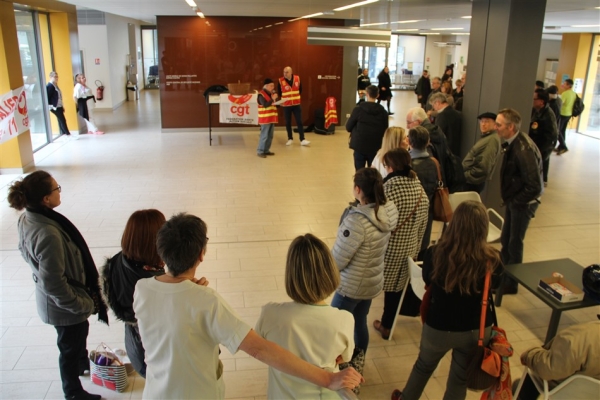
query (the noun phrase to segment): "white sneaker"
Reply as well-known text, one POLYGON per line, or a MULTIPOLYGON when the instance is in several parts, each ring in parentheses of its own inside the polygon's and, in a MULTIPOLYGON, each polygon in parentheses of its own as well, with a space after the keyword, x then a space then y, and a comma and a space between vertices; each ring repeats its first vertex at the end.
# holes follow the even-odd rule
POLYGON ((288 146, 292 145, 293 141, 294 140, 290 139, 286 142, 286 146, 288 146))
POLYGON ((302 146, 306 146, 310 145, 311 142, 305 139, 306 140, 302 140, 301 143, 302 146))

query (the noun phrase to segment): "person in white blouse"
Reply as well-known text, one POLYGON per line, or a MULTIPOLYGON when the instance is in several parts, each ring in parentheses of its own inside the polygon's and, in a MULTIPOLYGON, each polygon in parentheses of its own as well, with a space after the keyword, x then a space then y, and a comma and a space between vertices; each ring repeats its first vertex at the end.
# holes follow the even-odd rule
POLYGON ((384 134, 381 147, 374 158, 372 163, 372 167, 378 170, 384 179, 388 174, 387 170, 383 165, 382 161, 385 154, 391 150, 400 148, 408 150, 409 146, 408 135, 407 131, 403 127, 392 126, 387 129, 384 134))
POLYGON ((265 363, 286 373, 331 389, 354 388, 364 380, 352 367, 336 373, 310 364, 274 343, 263 339, 245 322, 237 314, 214 289, 207 287, 208 282, 204 277, 196 278, 196 271, 205 258, 208 240, 206 223, 196 216, 182 213, 174 216, 163 225, 157 235, 157 252, 168 268, 164 275, 139 280, 135 286, 133 306, 145 352, 145 359, 147 366, 143 399, 225 399, 225 386, 223 378, 223 366, 219 359, 219 345, 223 345, 232 355, 240 350, 265 363))
MULTIPOLYGON (((325 300, 339 286, 340 280, 339 272, 328 247, 324 242, 311 234, 305 234, 294 239, 289 248, 287 255, 285 278, 286 293, 294 301, 282 303, 269 303, 263 306, 261 315, 256 325, 256 331, 260 336, 281 346, 309 363, 330 372, 339 371, 338 364, 351 359, 354 348, 354 319, 351 313, 330 306, 325 300)), ((339 399, 339 395, 334 392, 270 367, 269 371, 267 399, 339 399)))
POLYGON ((96 101, 91 89, 86 84, 86 77, 82 74, 77 74, 75 78, 77 83, 74 88, 73 97, 76 103, 77 103, 78 113, 85 120, 89 134, 94 134, 101 135, 105 132, 100 131, 93 121, 93 111, 95 107, 95 101, 96 101))

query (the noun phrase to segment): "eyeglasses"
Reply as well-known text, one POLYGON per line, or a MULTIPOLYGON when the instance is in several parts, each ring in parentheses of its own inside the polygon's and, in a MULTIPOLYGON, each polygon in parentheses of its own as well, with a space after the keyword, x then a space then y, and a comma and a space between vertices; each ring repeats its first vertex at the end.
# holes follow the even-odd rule
POLYGON ((52 192, 57 191, 60 193, 61 193, 62 189, 60 185, 58 185, 57 188, 53 189, 52 192))

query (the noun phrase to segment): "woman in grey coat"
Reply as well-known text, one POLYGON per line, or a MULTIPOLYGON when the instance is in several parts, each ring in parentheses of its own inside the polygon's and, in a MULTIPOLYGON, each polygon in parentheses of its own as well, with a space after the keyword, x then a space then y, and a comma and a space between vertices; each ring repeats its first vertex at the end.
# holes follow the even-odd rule
MULTIPOLYGON (((356 347, 353 356, 353 360, 362 352, 366 352, 369 341, 367 318, 372 300, 382 291, 383 283, 384 258, 391 231, 396 227, 398 220, 398 212, 393 202, 386 200, 380 173, 374 168, 358 169, 354 177, 354 195, 360 205, 348 209, 341 222, 332 252, 341 276, 341 283, 336 292, 331 304, 334 307, 351 312, 355 320, 354 338, 356 347)), ((356 362, 351 364, 360 372, 361 364, 356 362)))
POLYGON ((14 183, 9 187, 8 200, 11 207, 19 211, 27 209, 18 220, 19 248, 23 257, 31 267, 35 290, 38 313, 42 321, 55 327, 58 335, 57 344, 60 352, 59 365, 64 394, 66 399, 89 400, 101 399, 100 395, 90 394, 84 390, 78 376, 90 368, 87 357, 86 342, 89 329, 88 317, 95 313, 99 313, 99 320, 108 324, 107 308, 101 300, 98 279, 98 273, 88 247, 80 232, 67 218, 52 209, 61 204, 61 187, 51 175, 44 171, 37 171, 14 183))

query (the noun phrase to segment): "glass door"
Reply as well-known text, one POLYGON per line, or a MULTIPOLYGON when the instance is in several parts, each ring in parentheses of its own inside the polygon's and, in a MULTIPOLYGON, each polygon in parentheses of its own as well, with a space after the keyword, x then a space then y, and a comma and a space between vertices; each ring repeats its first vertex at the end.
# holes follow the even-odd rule
POLYGON ((28 11, 15 10, 16 24, 23 78, 27 101, 27 107, 30 124, 30 130, 32 145, 34 151, 42 147, 52 141, 52 131, 49 126, 45 88, 43 84, 44 69, 40 61, 37 38, 38 26, 36 19, 37 13, 33 13, 28 11))
POLYGON ((142 27, 141 34, 142 32, 142 65, 144 81, 144 87, 147 89, 159 89, 158 57, 157 36, 157 29, 154 27, 142 27))

